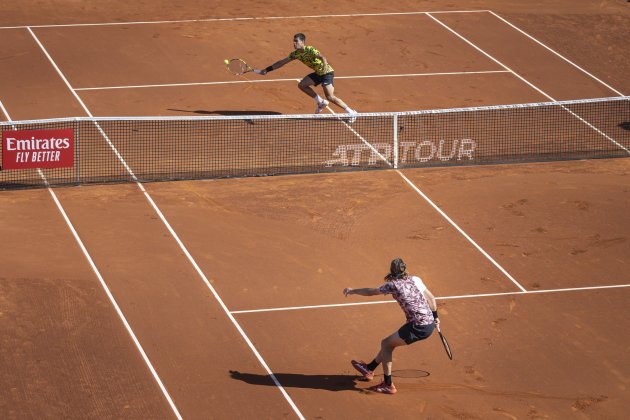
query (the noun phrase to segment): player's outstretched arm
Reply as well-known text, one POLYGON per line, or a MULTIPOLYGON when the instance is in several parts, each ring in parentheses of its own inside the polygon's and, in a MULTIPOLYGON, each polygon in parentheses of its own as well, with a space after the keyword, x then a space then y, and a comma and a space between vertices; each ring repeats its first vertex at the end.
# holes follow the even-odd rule
POLYGON ((288 63, 288 62, 293 61, 288 57, 286 57, 274 63, 266 68, 262 70, 260 74, 264 75, 271 71, 276 70, 288 63))
POLYGON ((361 288, 357 289, 349 288, 345 288, 343 292, 346 297, 353 294, 364 296, 371 296, 381 294, 379 288, 361 288))

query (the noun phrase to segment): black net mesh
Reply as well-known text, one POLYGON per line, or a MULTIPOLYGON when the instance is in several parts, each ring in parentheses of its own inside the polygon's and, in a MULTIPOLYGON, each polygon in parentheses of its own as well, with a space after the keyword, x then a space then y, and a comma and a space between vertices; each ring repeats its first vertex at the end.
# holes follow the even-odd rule
POLYGON ((563 102, 399 113, 360 114, 352 121, 347 115, 265 116, 174 118, 84 118, 0 123, 3 134, 15 130, 73 128, 75 140, 74 166, 70 168, 48 169, 3 169, 0 173, 0 188, 34 187, 98 183, 234 177, 432 166, 486 164, 554 160, 630 157, 630 97, 563 102))

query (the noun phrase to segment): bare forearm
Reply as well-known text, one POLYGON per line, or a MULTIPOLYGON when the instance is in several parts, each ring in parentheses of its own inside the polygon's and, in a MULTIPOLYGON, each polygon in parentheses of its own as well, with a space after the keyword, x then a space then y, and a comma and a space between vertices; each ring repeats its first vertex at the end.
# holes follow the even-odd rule
POLYGON ((343 293, 347 296, 353 294, 364 296, 371 296, 379 294, 379 293, 378 289, 370 288, 357 288, 359 289, 346 288, 343 293))
POLYGON ((286 58, 284 58, 282 59, 277 61, 272 64, 271 66, 267 67, 267 71, 276 70, 280 68, 289 62, 290 60, 286 58))
POLYGON ((363 296, 371 296, 373 295, 372 290, 371 288, 362 288, 358 289, 355 289, 351 290, 350 294, 355 294, 363 296))
POLYGON ((284 60, 280 60, 274 63, 270 66, 273 70, 279 69, 281 67, 285 64, 283 61, 284 60))

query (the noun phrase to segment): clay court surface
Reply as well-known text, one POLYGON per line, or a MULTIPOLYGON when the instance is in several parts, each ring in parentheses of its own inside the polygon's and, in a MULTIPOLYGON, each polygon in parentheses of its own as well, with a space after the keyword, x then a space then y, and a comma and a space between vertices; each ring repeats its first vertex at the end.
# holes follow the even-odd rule
MULTIPOLYGON (((249 418, 622 419, 630 409, 630 310, 630 158, 520 164, 383 170, 245 178, 0 191, 0 383, 0 418, 249 418), (394 396, 370 393, 349 365, 352 358, 372 360, 383 338, 402 326, 405 317, 391 297, 343 297, 343 287, 377 287, 394 257, 402 257, 438 299, 441 323, 455 356, 449 361, 437 336, 394 352, 393 377, 399 392, 394 396)), ((263 3, 133 2, 9 2, 0 6, 0 121, 79 116, 179 116, 260 113, 305 114, 314 111, 314 102, 296 89, 296 83, 309 69, 296 62, 266 76, 233 77, 224 70, 223 58, 241 56, 262 68, 290 53, 292 34, 303 31, 334 65, 336 93, 360 112, 406 111, 622 96, 630 94, 628 37, 630 2, 554 1, 550 2, 473 1, 455 5, 445 1, 337 2, 315 8, 288 2, 263 3)))

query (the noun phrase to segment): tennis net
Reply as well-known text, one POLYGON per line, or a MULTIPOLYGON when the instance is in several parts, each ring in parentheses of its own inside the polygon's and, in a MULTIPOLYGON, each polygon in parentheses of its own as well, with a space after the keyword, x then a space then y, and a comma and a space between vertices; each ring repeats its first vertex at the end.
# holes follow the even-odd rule
POLYGON ((101 183, 235 177, 377 169, 486 164, 622 157, 630 157, 630 96, 571 101, 409 112, 358 114, 355 121, 350 121, 347 114, 107 118, 73 118, 27 121, 0 122, 3 144, 3 167, 0 173, 0 189, 101 183), (43 149, 55 147, 50 143, 36 141, 42 136, 54 134, 24 130, 63 130, 72 129, 73 143, 69 162, 65 167, 37 169, 33 159, 42 159, 54 166, 55 152, 43 149), (20 142, 16 133, 32 141, 20 142))

